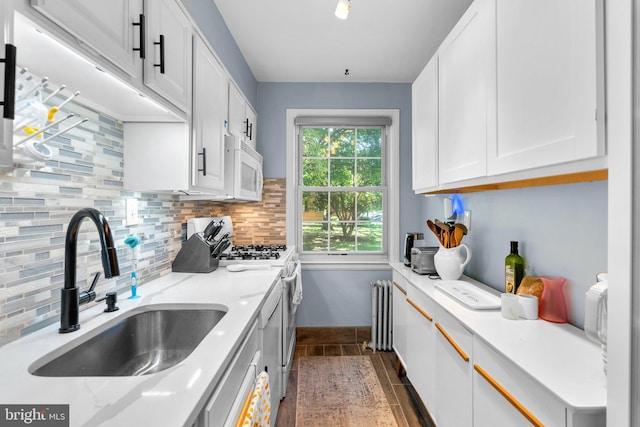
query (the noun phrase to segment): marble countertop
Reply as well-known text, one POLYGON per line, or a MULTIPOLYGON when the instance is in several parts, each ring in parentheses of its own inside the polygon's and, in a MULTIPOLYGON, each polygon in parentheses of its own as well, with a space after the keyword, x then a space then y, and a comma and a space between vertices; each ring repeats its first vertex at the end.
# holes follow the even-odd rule
MULTIPOLYGON (((553 393, 569 407, 585 412, 595 412, 605 410, 607 402, 607 381, 603 370, 602 353, 600 346, 588 339, 582 330, 569 324, 557 324, 540 319, 536 320, 509 320, 502 317, 499 310, 472 310, 435 288, 437 281, 416 273, 401 263, 390 263, 393 270, 399 273, 415 287, 429 296, 448 312, 457 318, 471 332, 514 363, 521 369, 553 393)), ((463 275, 462 279, 499 296, 498 291, 463 275)))
POLYGON ((246 271, 233 273, 222 268, 207 274, 170 273, 137 288, 141 298, 130 300, 124 295, 119 295, 118 305, 120 309, 112 313, 103 313, 104 303, 90 303, 91 307, 80 313, 80 331, 66 334, 58 334, 59 322, 0 348, 0 376, 2 383, 0 390, 0 404, 32 405, 70 404, 70 426, 92 425, 96 426, 153 425, 174 426, 191 425, 206 402, 248 329, 257 315, 267 295, 279 276, 280 269, 246 271), (227 310, 226 314, 193 352, 182 363, 160 372, 138 377, 69 377, 61 378, 32 376, 28 367, 57 348, 83 340, 83 336, 108 321, 138 307, 156 305, 181 304, 213 305, 227 310))

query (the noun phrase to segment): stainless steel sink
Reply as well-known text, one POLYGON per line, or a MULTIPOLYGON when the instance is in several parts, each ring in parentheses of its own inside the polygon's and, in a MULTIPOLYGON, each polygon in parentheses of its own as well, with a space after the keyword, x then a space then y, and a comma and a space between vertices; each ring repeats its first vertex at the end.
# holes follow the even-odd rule
POLYGON ((161 309, 149 307, 150 308, 130 312, 106 326, 104 330, 69 349, 64 349, 62 354, 51 353, 30 366, 29 371, 32 375, 50 377, 105 376, 135 376, 151 374, 170 368, 187 358, 203 339, 225 315, 226 311, 215 309, 161 309))

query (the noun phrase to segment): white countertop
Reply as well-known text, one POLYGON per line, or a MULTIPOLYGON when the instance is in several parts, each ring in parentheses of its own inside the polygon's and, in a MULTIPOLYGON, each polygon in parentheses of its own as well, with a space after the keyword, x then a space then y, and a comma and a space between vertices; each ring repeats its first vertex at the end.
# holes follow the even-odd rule
MULTIPOLYGON (((443 293, 436 290, 435 285, 438 281, 415 273, 408 267, 401 263, 390 263, 391 267, 416 287, 436 301, 439 305, 458 319, 471 332, 507 358, 553 393, 568 406, 582 412, 597 412, 606 409, 607 395, 606 391, 607 383, 603 368, 601 347, 584 336, 584 331, 569 324, 557 324, 540 319, 536 320, 509 320, 502 317, 499 310, 472 310, 443 293)), ((466 277, 460 279, 474 284, 498 296, 499 291, 466 277)))
POLYGON ((70 404, 70 426, 111 426, 118 427, 129 425, 180 426, 193 423, 205 401, 224 372, 224 369, 262 305, 266 295, 278 277, 280 269, 247 271, 232 273, 222 267, 208 274, 172 273, 138 287, 139 299, 127 300, 128 293, 120 295, 118 301, 119 311, 104 314, 105 302, 89 304, 93 306, 80 313, 80 331, 66 334, 58 334, 59 322, 0 348, 0 376, 2 383, 0 390, 0 403, 5 404, 41 405, 48 404, 70 404), (227 308, 228 312, 193 352, 180 364, 158 373, 134 377, 40 377, 29 374, 28 369, 32 363, 57 348, 79 338, 109 320, 137 307, 153 304, 213 304, 215 308, 227 308))

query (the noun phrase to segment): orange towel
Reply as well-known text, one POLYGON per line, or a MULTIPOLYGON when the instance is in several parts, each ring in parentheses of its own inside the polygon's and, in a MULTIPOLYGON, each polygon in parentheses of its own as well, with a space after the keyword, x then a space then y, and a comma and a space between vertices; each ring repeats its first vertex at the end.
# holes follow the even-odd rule
POLYGON ((271 405, 269 381, 269 374, 264 370, 259 376, 255 389, 252 392, 249 404, 243 412, 240 418, 241 421, 240 426, 261 427, 269 427, 271 423, 270 415, 271 411, 271 405))

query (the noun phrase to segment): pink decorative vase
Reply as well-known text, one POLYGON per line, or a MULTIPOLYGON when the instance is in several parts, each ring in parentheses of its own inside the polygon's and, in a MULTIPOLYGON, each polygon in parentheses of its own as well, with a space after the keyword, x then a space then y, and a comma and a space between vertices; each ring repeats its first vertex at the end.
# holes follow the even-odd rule
POLYGON ((539 317, 545 320, 556 323, 567 323, 567 312, 563 289, 566 279, 561 277, 554 277, 544 276, 540 278, 544 285, 541 297, 540 310, 539 317))

